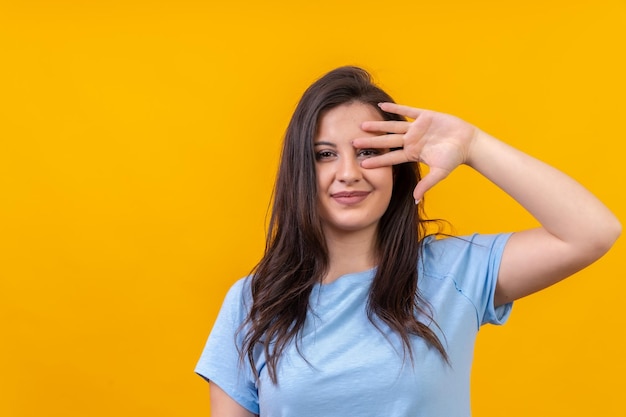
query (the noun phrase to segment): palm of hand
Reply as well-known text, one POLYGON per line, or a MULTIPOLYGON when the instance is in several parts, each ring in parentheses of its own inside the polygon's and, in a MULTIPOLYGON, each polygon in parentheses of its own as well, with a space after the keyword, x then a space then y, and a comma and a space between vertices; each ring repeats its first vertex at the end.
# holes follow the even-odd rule
POLYGON ((450 172, 458 166, 466 161, 467 156, 474 132, 473 126, 453 116, 429 111, 421 112, 417 119, 411 123, 403 139, 404 145, 403 150, 407 155, 407 159, 411 161, 423 162, 431 168, 441 169, 450 172))
POLYGON ((363 129, 390 132, 389 134, 381 136, 379 140, 370 140, 369 144, 378 147, 401 148, 383 155, 364 162, 363 166, 370 168, 413 161, 423 163, 429 166, 429 173, 419 182, 413 194, 416 200, 421 199, 424 193, 446 177, 458 166, 466 162, 473 139, 477 130, 474 126, 452 115, 425 110, 421 110, 391 103, 384 103, 379 106, 385 111, 412 118, 413 122, 396 122, 392 121, 374 122, 365 125, 363 129))
POLYGON ((416 200, 420 199, 426 191, 445 178, 458 166, 466 162, 469 149, 475 130, 471 125, 456 117, 450 115, 428 111, 424 111, 412 122, 404 136, 404 150, 408 160, 425 163, 430 169, 429 173, 420 181, 414 193, 416 200))

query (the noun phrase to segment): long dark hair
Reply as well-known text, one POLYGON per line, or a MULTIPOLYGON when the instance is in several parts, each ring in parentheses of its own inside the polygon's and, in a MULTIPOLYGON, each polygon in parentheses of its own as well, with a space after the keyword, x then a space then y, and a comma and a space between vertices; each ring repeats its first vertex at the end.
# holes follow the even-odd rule
MULTIPOLYGON (((252 304, 241 331, 245 330, 241 355, 242 361, 246 357, 254 370, 254 349, 259 344, 263 346, 270 379, 277 384, 277 363, 287 344, 293 340, 299 352, 299 336, 305 322, 312 288, 321 281, 327 271, 329 260, 328 252, 317 208, 317 194, 314 143, 321 117, 329 110, 343 104, 354 102, 369 104, 379 112, 384 120, 406 120, 401 116, 384 112, 376 105, 381 102, 392 102, 392 98, 372 82, 369 73, 358 67, 341 67, 330 72, 311 85, 306 91, 299 102, 286 131, 274 193, 273 206, 266 243, 265 255, 253 271, 251 282, 252 304)), ((415 335, 424 339, 447 360, 445 348, 433 330, 416 318, 420 315, 432 319, 427 303, 421 298, 417 289, 417 262, 422 239, 426 234, 425 220, 420 219, 421 207, 417 209, 411 193, 421 177, 416 163, 406 163, 394 166, 394 180, 390 204, 379 222, 376 246, 378 265, 369 296, 367 311, 370 321, 380 329, 376 319, 387 325, 401 337, 405 353, 413 360, 410 336, 415 335)))

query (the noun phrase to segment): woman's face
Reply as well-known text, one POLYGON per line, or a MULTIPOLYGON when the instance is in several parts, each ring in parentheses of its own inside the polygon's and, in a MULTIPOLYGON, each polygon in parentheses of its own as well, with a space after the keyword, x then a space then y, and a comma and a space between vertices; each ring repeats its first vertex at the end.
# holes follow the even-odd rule
POLYGON ((337 233, 361 231, 368 229, 375 231, 379 220, 385 212, 389 204, 392 193, 393 175, 391 166, 373 169, 365 169, 360 166, 360 162, 367 158, 381 154, 385 150, 371 149, 355 149, 352 144, 354 138, 374 135, 361 129, 362 122, 369 120, 382 120, 381 115, 371 105, 355 102, 336 107, 330 110, 322 117, 317 135, 314 140, 318 197, 318 207, 324 231, 337 233))

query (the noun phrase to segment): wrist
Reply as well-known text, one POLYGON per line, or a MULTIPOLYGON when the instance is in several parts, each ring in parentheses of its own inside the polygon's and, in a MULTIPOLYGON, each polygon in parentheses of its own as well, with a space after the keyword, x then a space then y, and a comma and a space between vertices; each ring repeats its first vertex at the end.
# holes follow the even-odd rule
POLYGON ((464 164, 469 166, 475 168, 484 152, 484 147, 486 143, 493 139, 490 135, 489 135, 476 127, 469 144, 464 164))

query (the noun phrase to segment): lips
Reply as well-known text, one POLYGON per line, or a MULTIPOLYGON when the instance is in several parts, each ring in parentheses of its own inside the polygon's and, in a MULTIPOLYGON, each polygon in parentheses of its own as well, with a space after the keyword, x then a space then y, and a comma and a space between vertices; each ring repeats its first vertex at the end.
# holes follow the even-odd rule
POLYGON ((370 192, 368 191, 344 191, 342 192, 332 193, 331 196, 333 200, 341 204, 346 205, 350 205, 357 204, 366 199, 370 192))

